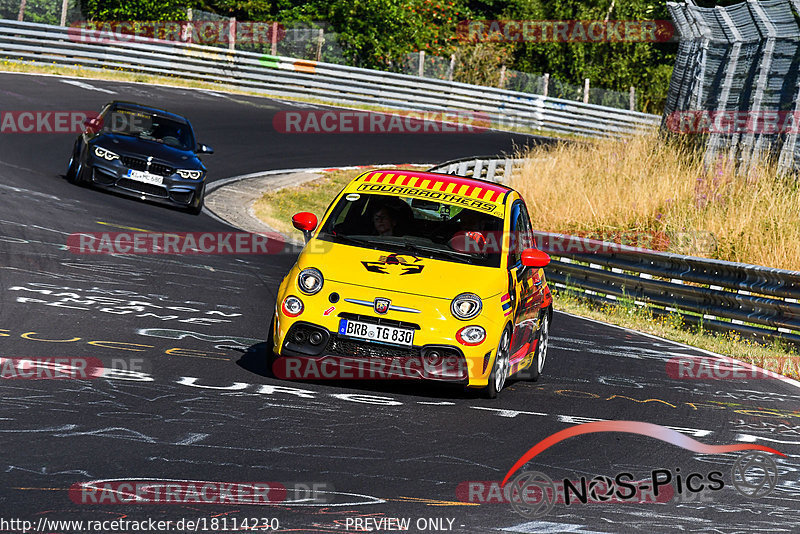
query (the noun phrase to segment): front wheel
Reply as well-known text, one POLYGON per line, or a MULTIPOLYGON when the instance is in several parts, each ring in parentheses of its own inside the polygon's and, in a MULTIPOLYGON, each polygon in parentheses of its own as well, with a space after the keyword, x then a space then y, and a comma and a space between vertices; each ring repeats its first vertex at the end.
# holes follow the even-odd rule
POLYGON ((545 364, 549 342, 549 336, 550 314, 548 309, 544 309, 538 337, 535 357, 530 368, 530 377, 532 381, 537 381, 541 375, 545 364))
POLYGON ((511 333, 509 329, 505 329, 501 337, 497 350, 493 366, 492 371, 489 377, 489 382, 484 391, 486 398, 495 399, 504 386, 509 374, 510 364, 510 357, 509 353, 511 333))
POLYGON ((69 183, 75 184, 77 180, 78 173, 80 168, 80 152, 76 143, 71 156, 66 174, 66 178, 69 183))
POLYGON ((204 198, 205 188, 201 189, 197 203, 195 206, 191 206, 187 211, 194 215, 198 215, 201 213, 204 206, 204 198))

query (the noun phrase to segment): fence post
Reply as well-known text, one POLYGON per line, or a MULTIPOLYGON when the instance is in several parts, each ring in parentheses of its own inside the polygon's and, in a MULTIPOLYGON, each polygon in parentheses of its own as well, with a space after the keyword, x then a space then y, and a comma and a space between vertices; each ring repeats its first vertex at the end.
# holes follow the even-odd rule
POLYGON ((61 15, 60 20, 60 26, 64 27, 66 26, 67 14, 69 6, 69 0, 63 0, 62 3, 61 15))
POLYGON ((271 39, 271 50, 270 52, 272 56, 277 56, 277 47, 278 23, 273 21, 271 28, 270 41, 271 39))
POLYGON ((544 73, 542 79, 542 95, 546 97, 548 96, 549 86, 549 80, 550 76, 549 73, 544 73))
POLYGON ((421 50, 419 51, 419 55, 418 76, 420 77, 424 77, 424 69, 425 51, 421 50))
POLYGON ((182 33, 181 40, 187 43, 193 43, 193 11, 191 7, 187 7, 186 14, 186 18, 187 22, 183 25, 182 29, 182 33))
POLYGON ((631 111, 635 111, 636 105, 636 93, 635 88, 634 86, 630 86, 629 101, 629 110, 631 111))
POLYGON ((587 104, 589 103, 590 85, 590 80, 589 78, 585 78, 584 83, 583 99, 583 103, 587 104))
POLYGON ((505 83, 506 71, 506 67, 507 66, 503 65, 501 66, 500 77, 498 87, 503 88, 505 83))
POLYGON ((20 8, 18 13, 18 17, 17 21, 22 22, 24 18, 24 13, 26 8, 26 4, 27 0, 21 0, 20 8))
POLYGON ((229 50, 233 51, 235 50, 236 36, 236 18, 232 17, 229 22, 229 50))
POLYGON ((448 81, 453 81, 454 71, 455 66, 456 58, 455 54, 451 54, 450 59, 447 76, 448 81))
POLYGON ((320 28, 319 31, 317 40, 316 61, 320 61, 321 59, 322 48, 324 41, 324 29, 320 28))

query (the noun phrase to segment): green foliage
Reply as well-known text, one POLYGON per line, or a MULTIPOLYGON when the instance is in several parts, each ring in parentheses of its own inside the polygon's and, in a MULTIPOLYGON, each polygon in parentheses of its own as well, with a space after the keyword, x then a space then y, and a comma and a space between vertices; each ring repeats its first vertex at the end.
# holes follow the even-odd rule
POLYGON ((174 20, 186 20, 186 9, 191 4, 190 0, 138 0, 129 2, 117 0, 82 0, 82 13, 88 20, 107 21, 139 20, 146 21, 159 20, 163 21, 174 20))
MULTIPOLYGON (((674 43, 572 43, 525 43, 518 47, 513 68, 530 72, 549 72, 553 77, 581 86, 585 78, 589 78, 593 86, 619 91, 626 91, 633 85, 639 93, 640 107, 647 111, 660 111, 664 103, 677 47, 674 43)), ((611 9, 612 0, 518 0, 509 12, 510 18, 541 20, 603 20, 608 16, 609 20, 670 20, 665 3, 648 0, 634 0, 616 1, 611 9)))
POLYGON ((327 20, 337 33, 339 42, 352 64, 364 67, 397 70, 407 53, 423 50, 434 55, 449 56, 452 52, 457 22, 468 15, 458 2, 446 0, 336 0, 331 2, 313 2, 286 9, 279 14, 280 20, 327 20))

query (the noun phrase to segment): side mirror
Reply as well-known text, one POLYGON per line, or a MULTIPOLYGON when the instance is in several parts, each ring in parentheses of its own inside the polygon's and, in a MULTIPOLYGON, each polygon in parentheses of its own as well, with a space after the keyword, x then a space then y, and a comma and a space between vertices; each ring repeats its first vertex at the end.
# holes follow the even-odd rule
POLYGON ((198 144, 196 152, 197 153, 213 154, 214 152, 213 148, 207 145, 203 144, 198 144))
POLYGON ((550 260, 550 256, 542 251, 534 248, 530 248, 522 251, 521 261, 524 266, 542 268, 549 264, 550 260))
POLYGON ((84 120, 83 123, 87 131, 94 133, 100 129, 101 123, 101 119, 98 117, 91 117, 84 120))
POLYGON ((316 216, 312 213, 308 212, 301 212, 294 215, 292 219, 293 226, 297 229, 303 232, 306 243, 310 238, 312 232, 316 229, 318 221, 316 216))

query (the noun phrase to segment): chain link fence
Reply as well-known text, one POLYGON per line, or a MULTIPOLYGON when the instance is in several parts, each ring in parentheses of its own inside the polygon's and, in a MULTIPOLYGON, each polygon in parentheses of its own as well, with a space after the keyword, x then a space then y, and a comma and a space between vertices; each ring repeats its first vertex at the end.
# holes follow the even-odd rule
MULTIPOLYGON (((535 74, 509 69, 503 69, 494 74, 491 80, 482 80, 481 84, 488 85, 487 81, 494 81, 495 86, 514 91, 582 102, 616 108, 634 110, 638 109, 638 96, 634 90, 633 99, 630 92, 623 92, 594 87, 590 87, 587 96, 585 86, 570 84, 544 74, 535 74)), ((408 53, 402 66, 401 73, 435 79, 476 83, 476 81, 459 79, 457 61, 455 57, 447 58, 420 53, 408 53)))
POLYGON ((688 1, 683 4, 668 2, 668 8, 680 37, 678 54, 668 93, 662 127, 675 133, 695 135, 705 146, 705 161, 707 165, 734 165, 745 174, 753 162, 765 158, 776 159, 781 172, 796 171, 800 160, 800 148, 797 135, 800 124, 800 28, 796 14, 800 12, 800 0, 751 0, 727 7, 701 8, 688 1))
MULTIPOLYGON (((60 25, 64 4, 63 0, 26 0, 23 4, 22 0, 0 0, 0 19, 18 20, 37 23, 56 25, 60 25)), ((66 17, 65 23, 68 25, 81 19, 80 0, 67 0, 65 13, 66 17)))

